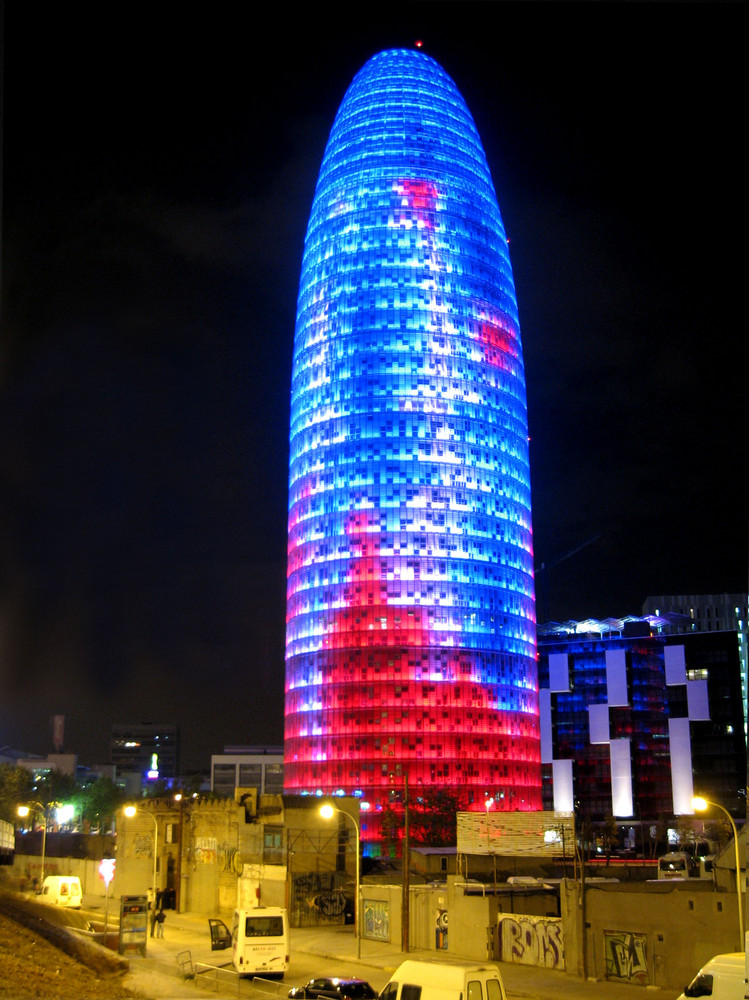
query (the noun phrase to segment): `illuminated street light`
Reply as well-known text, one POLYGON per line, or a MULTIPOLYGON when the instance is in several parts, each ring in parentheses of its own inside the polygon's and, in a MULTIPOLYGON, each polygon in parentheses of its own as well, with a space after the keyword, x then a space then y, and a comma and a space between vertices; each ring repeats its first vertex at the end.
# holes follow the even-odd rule
POLYGON ((40 889, 43 888, 45 876, 46 852, 46 842, 48 819, 48 809, 52 807, 46 807, 37 802, 31 802, 27 805, 19 805, 17 809, 18 816, 22 818, 27 817, 32 809, 38 811, 42 816, 44 821, 43 830, 42 857, 41 862, 41 876, 40 889))
MULTIPOLYGON (((158 826, 156 818, 153 812, 146 810, 140 810, 145 814, 149 815, 154 823, 154 836, 153 859, 153 873, 152 890, 154 894, 154 906, 155 904, 155 894, 157 890, 156 882, 157 876, 157 861, 158 839, 158 826)), ((126 806, 123 811, 126 817, 130 818, 134 817, 139 810, 134 806, 126 806)))
POLYGON ((731 826, 734 840, 735 861, 736 869, 736 885, 738 905, 740 951, 744 946, 744 923, 742 903, 740 858, 738 840, 738 832, 734 821, 730 814, 722 805, 699 796, 692 798, 693 809, 698 812, 703 812, 710 806, 721 810, 728 819, 731 826))
POLYGON ((359 827, 355 819, 350 814, 327 803, 321 806, 320 811, 320 815, 327 820, 331 819, 336 812, 348 819, 353 825, 356 837, 356 870, 355 881, 355 933, 357 944, 357 958, 361 958, 361 938, 360 915, 360 834, 359 827))
POLYGON ((495 803, 494 797, 488 797, 485 799, 486 821, 487 847, 491 854, 490 844, 489 821, 489 812, 491 808, 495 803))

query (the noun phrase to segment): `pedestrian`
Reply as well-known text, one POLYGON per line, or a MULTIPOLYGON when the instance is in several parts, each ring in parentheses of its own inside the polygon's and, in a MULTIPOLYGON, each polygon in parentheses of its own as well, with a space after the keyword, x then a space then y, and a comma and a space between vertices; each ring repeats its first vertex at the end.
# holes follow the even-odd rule
POLYGON ((153 939, 156 925, 157 921, 157 911, 155 907, 151 910, 150 917, 150 935, 153 939))
POLYGON ((147 891, 147 899, 148 909, 151 910, 154 908, 155 896, 154 889, 150 886, 147 891))
POLYGON ((164 923, 166 916, 162 908, 158 913, 156 917, 156 938, 163 938, 164 923))

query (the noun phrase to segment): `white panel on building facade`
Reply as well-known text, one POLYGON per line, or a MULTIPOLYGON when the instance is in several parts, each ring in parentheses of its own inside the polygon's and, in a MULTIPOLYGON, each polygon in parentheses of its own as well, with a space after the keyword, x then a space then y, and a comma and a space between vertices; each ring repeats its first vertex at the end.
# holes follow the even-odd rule
POLYGON ((693 814, 692 800, 693 796, 692 761, 689 718, 669 718, 669 745, 671 764, 671 773, 674 816, 693 814))
POLYGON ((693 681, 687 681, 687 694, 688 716, 689 720, 694 721, 709 721, 710 717, 707 680, 695 680, 693 681))
POLYGON ((550 691, 547 689, 539 689, 540 739, 541 763, 551 763, 553 758, 551 707, 550 691))
POLYGON ((565 692, 569 691, 569 677, 568 654, 564 653, 550 653, 548 657, 549 669, 549 683, 550 691, 555 692, 565 692))
POLYGON ((590 741, 591 744, 605 744, 609 742, 610 738, 609 715, 609 706, 606 704, 588 705, 590 741))
POLYGON ((572 813, 574 808, 573 773, 572 760, 554 760, 552 766, 553 791, 554 803, 554 811, 562 813, 572 813))
POLYGON ((664 659, 666 683, 668 685, 686 684, 686 672, 685 649, 683 645, 666 645, 664 648, 664 659))
POLYGON ((626 653, 624 649, 606 650, 605 655, 607 686, 607 699, 609 706, 625 706, 629 705, 627 683, 626 653))
POLYGON ((630 739, 619 739, 610 741, 611 782, 612 796, 612 812, 615 817, 629 817, 633 815, 633 802, 630 739))

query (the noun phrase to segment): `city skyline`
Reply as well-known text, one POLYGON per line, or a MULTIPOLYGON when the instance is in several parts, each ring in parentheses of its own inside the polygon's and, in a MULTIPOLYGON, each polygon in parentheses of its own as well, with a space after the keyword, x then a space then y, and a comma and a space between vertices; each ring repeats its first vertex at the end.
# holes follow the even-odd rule
POLYGON ((149 29, 105 10, 80 20, 68 12, 50 14, 43 33, 21 12, 5 13, 3 300, 0 445, 3 504, 0 741, 43 753, 51 744, 50 715, 66 715, 66 748, 105 753, 110 723, 174 717, 198 766, 219 743, 278 743, 282 724, 288 391, 299 264, 315 179, 335 110, 355 72, 375 51, 423 38, 425 47, 456 81, 477 123, 502 208, 518 295, 527 375, 538 619, 636 614, 649 593, 737 592, 746 588, 746 488, 738 471, 738 427, 744 426, 743 369, 737 354, 741 277, 735 243, 742 160, 736 126, 741 63, 732 5, 502 5, 501 25, 492 18, 497 5, 402 4, 357 36, 297 19, 251 56, 220 16, 197 30, 149 15, 149 29))

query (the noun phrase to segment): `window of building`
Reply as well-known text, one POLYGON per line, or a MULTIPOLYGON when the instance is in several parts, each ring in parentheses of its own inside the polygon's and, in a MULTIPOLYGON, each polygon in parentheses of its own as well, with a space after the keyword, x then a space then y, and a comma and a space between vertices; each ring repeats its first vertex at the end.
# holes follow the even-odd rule
POLYGON ((267 864, 284 864, 283 839, 283 826, 265 826, 263 834, 263 861, 267 864))
POLYGON ((268 764, 265 768, 265 794, 283 794, 283 764, 268 764))
POLYGON ((234 764, 214 764, 213 773, 213 791, 217 794, 222 796, 233 797, 236 783, 236 769, 234 764))

